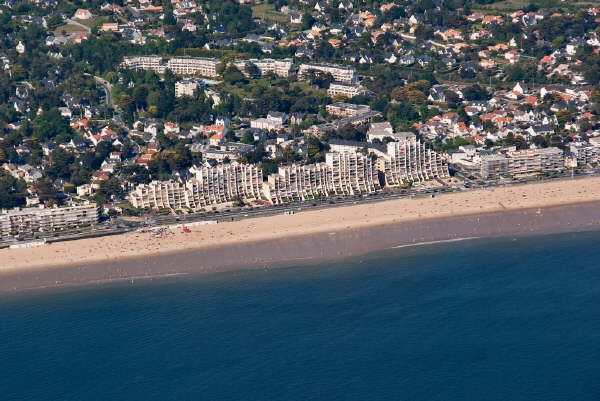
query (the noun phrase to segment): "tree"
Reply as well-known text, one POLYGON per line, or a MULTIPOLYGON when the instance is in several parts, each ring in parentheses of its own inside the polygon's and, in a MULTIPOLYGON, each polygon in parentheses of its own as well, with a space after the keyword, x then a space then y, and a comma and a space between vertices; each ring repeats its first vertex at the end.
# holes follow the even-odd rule
POLYGON ((485 100, 489 98, 489 95, 485 89, 479 85, 477 84, 464 88, 462 91, 464 98, 469 101, 481 100, 485 100))
POLYGON ((32 132, 34 137, 42 141, 45 141, 54 138, 60 134, 66 134, 69 138, 73 133, 67 121, 63 119, 58 109, 54 108, 41 114, 34 119, 32 132))
POLYGON ((234 66, 228 66, 223 73, 223 80, 228 83, 230 84, 245 83, 246 79, 242 72, 234 66))
POLYGON ((561 109, 563 110, 559 110, 556 114, 557 119, 559 124, 564 127, 566 123, 571 121, 572 117, 570 112, 566 109, 561 109))
POLYGON ((125 93, 120 95, 116 103, 116 104, 119 108, 125 112, 128 112, 132 110, 134 103, 134 102, 133 98, 129 95, 125 93))
POLYGON ((40 201, 46 203, 54 204, 58 203, 58 192, 54 186, 52 180, 47 177, 43 177, 36 182, 35 185, 40 201))
POLYGON ((55 150, 53 150, 50 156, 50 165, 46 171, 47 175, 54 178, 60 178, 68 180, 71 175, 71 168, 75 160, 75 158, 72 153, 65 150, 58 146, 55 150))
POLYGON ((302 30, 310 30, 315 21, 314 17, 308 12, 305 12, 302 17, 302 30))
POLYGON ((26 183, 21 179, 17 179, 13 177, 7 172, 3 170, 0 170, 0 208, 11 208, 24 205, 26 196, 26 183))

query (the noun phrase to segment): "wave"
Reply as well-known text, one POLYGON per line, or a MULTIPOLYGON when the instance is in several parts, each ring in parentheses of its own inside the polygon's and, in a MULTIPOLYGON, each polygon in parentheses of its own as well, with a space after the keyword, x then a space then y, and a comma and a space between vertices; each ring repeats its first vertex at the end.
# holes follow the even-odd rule
POLYGON ((401 248, 412 247, 428 245, 443 243, 447 243, 463 241, 477 239, 481 238, 479 237, 465 237, 461 238, 457 238, 441 240, 433 241, 428 241, 416 243, 406 244, 391 247, 385 248, 388 249, 397 249, 401 248))

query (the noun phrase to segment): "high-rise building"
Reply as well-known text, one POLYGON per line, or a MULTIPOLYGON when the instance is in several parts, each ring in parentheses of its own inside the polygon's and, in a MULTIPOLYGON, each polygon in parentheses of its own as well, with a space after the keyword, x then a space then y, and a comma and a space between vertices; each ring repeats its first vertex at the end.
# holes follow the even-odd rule
POLYGON ((564 152, 560 149, 553 146, 548 148, 534 149, 527 149, 509 152, 508 155, 508 166, 509 174, 516 176, 521 176, 532 175, 544 171, 559 170, 564 168, 564 152))
POLYGON ((380 188, 377 170, 371 158, 358 153, 344 152, 340 153, 326 153, 326 162, 308 165, 293 165, 280 167, 278 173, 270 175, 264 186, 264 192, 267 199, 274 204, 338 195, 347 195, 374 192, 380 188))
POLYGON ((78 227, 90 225, 97 223, 99 218, 99 212, 96 203, 88 203, 58 207, 43 207, 17 208, 5 210, 0 210, 0 237, 4 238, 13 235, 39 231, 44 232, 73 227, 78 227))
POLYGON ((379 159, 379 168, 384 173, 386 185, 392 187, 415 182, 420 182, 449 176, 448 167, 439 154, 428 148, 413 136, 406 136, 395 142, 391 142, 387 144, 387 155, 379 159))
POLYGON ((262 170, 255 165, 230 164, 213 167, 206 167, 192 168, 195 177, 185 182, 171 181, 154 181, 148 184, 140 184, 130 193, 129 200, 134 207, 139 208, 159 209, 166 208, 177 210, 186 209, 196 210, 208 206, 221 204, 238 200, 252 200, 261 198, 262 170))

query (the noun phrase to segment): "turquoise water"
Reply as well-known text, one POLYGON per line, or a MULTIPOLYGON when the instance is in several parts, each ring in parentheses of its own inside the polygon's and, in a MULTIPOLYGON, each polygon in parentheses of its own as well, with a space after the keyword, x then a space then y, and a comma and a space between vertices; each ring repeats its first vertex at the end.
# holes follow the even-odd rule
POLYGON ((144 282, 108 284, 26 293, 0 297, 0 400, 502 400, 600 400, 600 263, 599 232, 511 239, 477 240, 397 249, 364 258, 316 266, 170 278, 144 282))

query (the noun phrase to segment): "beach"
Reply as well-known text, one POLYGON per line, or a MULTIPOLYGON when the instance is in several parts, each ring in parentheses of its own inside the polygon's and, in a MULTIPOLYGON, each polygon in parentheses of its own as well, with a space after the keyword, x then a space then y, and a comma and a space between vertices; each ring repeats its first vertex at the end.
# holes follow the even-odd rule
POLYGON ((582 179, 560 180, 442 194, 431 198, 401 199, 325 209, 301 211, 294 214, 255 218, 190 227, 190 233, 175 228, 163 236, 136 232, 112 236, 54 243, 37 248, 0 250, 0 291, 13 291, 22 289, 110 280, 125 279, 241 268, 268 268, 278 265, 354 256, 387 248, 434 241, 456 240, 464 238, 517 235, 536 233, 593 230, 600 228, 600 178, 592 177, 582 179))

